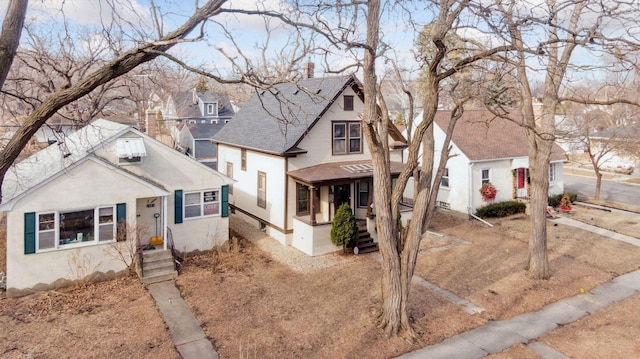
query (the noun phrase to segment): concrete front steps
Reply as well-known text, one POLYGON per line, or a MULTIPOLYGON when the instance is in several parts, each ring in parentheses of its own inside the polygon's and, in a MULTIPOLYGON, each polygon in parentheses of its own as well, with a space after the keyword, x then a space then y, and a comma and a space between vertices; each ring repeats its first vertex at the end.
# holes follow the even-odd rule
POLYGON ((175 268, 174 259, 170 250, 160 250, 157 249, 153 250, 142 250, 142 272, 141 279, 144 284, 150 284, 164 281, 173 280, 178 274, 175 268))

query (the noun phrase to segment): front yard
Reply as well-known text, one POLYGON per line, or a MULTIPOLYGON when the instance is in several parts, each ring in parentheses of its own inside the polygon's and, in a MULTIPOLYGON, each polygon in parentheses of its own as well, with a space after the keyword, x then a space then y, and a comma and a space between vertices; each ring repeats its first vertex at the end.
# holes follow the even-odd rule
MULTIPOLYGON (((438 215, 433 231, 464 240, 443 241, 442 237, 431 235, 419 258, 415 274, 485 309, 484 313, 471 315, 458 306, 416 283, 412 287, 410 312, 419 336, 415 344, 400 338, 386 339, 376 325, 375 315, 380 301, 380 263, 370 254, 357 256, 336 254, 307 259, 311 265, 291 268, 252 242, 242 239, 229 253, 212 252, 188 258, 176 282, 183 296, 222 358, 389 358, 431 344, 494 320, 505 319, 523 312, 534 311, 551 302, 586 291, 620 274, 640 268, 640 248, 612 240, 577 229, 549 223, 548 235, 552 277, 549 281, 533 281, 527 278, 523 269, 527 256, 527 217, 515 217, 498 221, 494 227, 438 215), (331 265, 314 265, 313 261, 326 263, 331 265)), ((128 278, 68 289, 40 293, 24 298, 0 300, 0 353, 6 357, 63 357, 84 352, 91 357, 179 357, 149 295, 136 279, 128 278)), ((640 315, 639 298, 635 297, 579 321, 549 334, 541 338, 570 357, 594 358, 613 352, 619 357, 638 355, 639 346, 632 342, 625 348, 613 348, 619 341, 607 339, 625 332, 636 333, 640 315), (579 336, 588 338, 599 350, 582 350, 574 344, 579 336)), ((604 227, 625 225, 626 230, 640 234, 637 219, 576 207, 574 217, 604 227)), ((535 357, 525 346, 515 346, 494 357, 535 357)), ((232 217, 232 228, 241 228, 244 236, 252 238, 245 224, 232 217)))

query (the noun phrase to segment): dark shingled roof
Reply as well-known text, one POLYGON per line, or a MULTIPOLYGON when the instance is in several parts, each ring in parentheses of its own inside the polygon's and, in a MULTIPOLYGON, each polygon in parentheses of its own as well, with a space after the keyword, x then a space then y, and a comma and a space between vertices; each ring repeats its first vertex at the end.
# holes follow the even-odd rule
MULTIPOLYGON (((476 161, 507 158, 524 157, 528 156, 528 141, 524 127, 520 126, 516 121, 522 121, 522 116, 518 113, 512 113, 511 116, 515 121, 497 117, 488 110, 465 110, 463 116, 457 121, 451 141, 472 161, 476 161)), ((440 128, 446 131, 451 117, 451 110, 442 110, 437 112, 435 120, 440 128)), ((562 149, 555 142, 552 148, 551 161, 563 160, 566 158, 562 149)))
POLYGON ((217 123, 201 123, 189 124, 187 125, 194 139, 209 139, 213 137, 217 133, 226 125, 223 121, 217 123))
MULTIPOLYGON (((197 103, 194 104, 193 99, 193 92, 178 92, 172 95, 175 104, 177 117, 185 119, 187 118, 191 119, 204 118, 204 117, 197 103)), ((205 103, 209 103, 218 102, 218 117, 229 117, 233 116, 234 112, 227 95, 213 93, 207 92, 208 93, 197 92, 196 95, 205 103)))
POLYGON ((237 112, 232 121, 228 124, 213 137, 214 141, 233 145, 282 155, 296 148, 297 144, 343 90, 350 85, 359 93, 359 82, 352 76, 331 77, 307 79, 301 80, 298 84, 290 83, 279 84, 268 90, 260 90, 237 112))
POLYGON ((194 155, 196 159, 209 158, 215 158, 217 153, 216 149, 216 145, 211 142, 207 140, 195 140, 195 151, 194 155))

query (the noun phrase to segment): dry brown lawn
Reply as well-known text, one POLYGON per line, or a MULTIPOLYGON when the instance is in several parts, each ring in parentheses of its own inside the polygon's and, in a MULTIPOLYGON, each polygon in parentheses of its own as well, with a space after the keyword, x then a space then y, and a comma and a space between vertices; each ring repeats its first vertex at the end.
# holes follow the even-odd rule
POLYGON ((84 286, 41 292, 22 298, 0 298, 0 357, 7 358, 180 358, 154 302, 140 281, 132 277, 128 277, 84 286))
MULTIPOLYGON (((527 278, 523 269, 527 258, 528 217, 520 216, 495 221, 495 227, 438 215, 432 230, 466 242, 430 235, 424 243, 416 269, 416 274, 486 309, 484 313, 471 315, 458 306, 418 284, 413 284, 409 310, 419 338, 413 344, 401 338, 386 339, 377 325, 376 314, 379 307, 381 267, 374 254, 354 256, 337 253, 321 259, 330 259, 337 264, 327 267, 318 267, 304 274, 281 263, 249 241, 242 239, 228 252, 213 252, 187 258, 176 282, 183 296, 222 358, 389 358, 435 343, 493 320, 506 319, 521 313, 540 309, 544 305, 592 288, 618 275, 640 268, 640 248, 565 226, 548 224, 548 236, 552 278, 547 281, 534 281, 527 278)), ((149 295, 138 281, 128 278, 71 289, 52 291, 16 299, 0 299, 0 356, 13 357, 139 357, 179 357, 149 295)), ((627 341, 637 351, 638 335, 607 341, 608 337, 637 332, 640 319, 639 299, 635 297, 544 336, 541 340, 573 357, 608 357, 607 353, 629 354, 633 351, 616 352, 611 346, 627 341), (577 337, 593 341, 600 351, 580 352, 577 337)), ((612 229, 631 220, 618 215, 590 216, 591 210, 576 207, 573 218, 598 218, 598 225, 612 229)), ((536 358, 526 346, 519 345, 493 356, 497 358, 536 358)))

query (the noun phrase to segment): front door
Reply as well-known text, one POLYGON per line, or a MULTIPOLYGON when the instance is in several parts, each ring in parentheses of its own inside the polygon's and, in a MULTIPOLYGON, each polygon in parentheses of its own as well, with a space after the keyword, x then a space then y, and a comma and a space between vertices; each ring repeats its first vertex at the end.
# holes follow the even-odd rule
POLYGON ((350 198, 350 184, 345 184, 341 185, 335 185, 334 188, 334 208, 336 212, 342 203, 348 203, 351 207, 350 198))
POLYGON ((516 183, 516 196, 519 198, 523 198, 527 197, 527 172, 528 172, 526 168, 518 168, 517 170, 516 183))
POLYGON ((162 197, 151 197, 149 198, 139 198, 136 203, 137 207, 137 216, 136 235, 139 236, 140 244, 145 245, 163 245, 163 217, 162 215, 163 201, 162 197))

